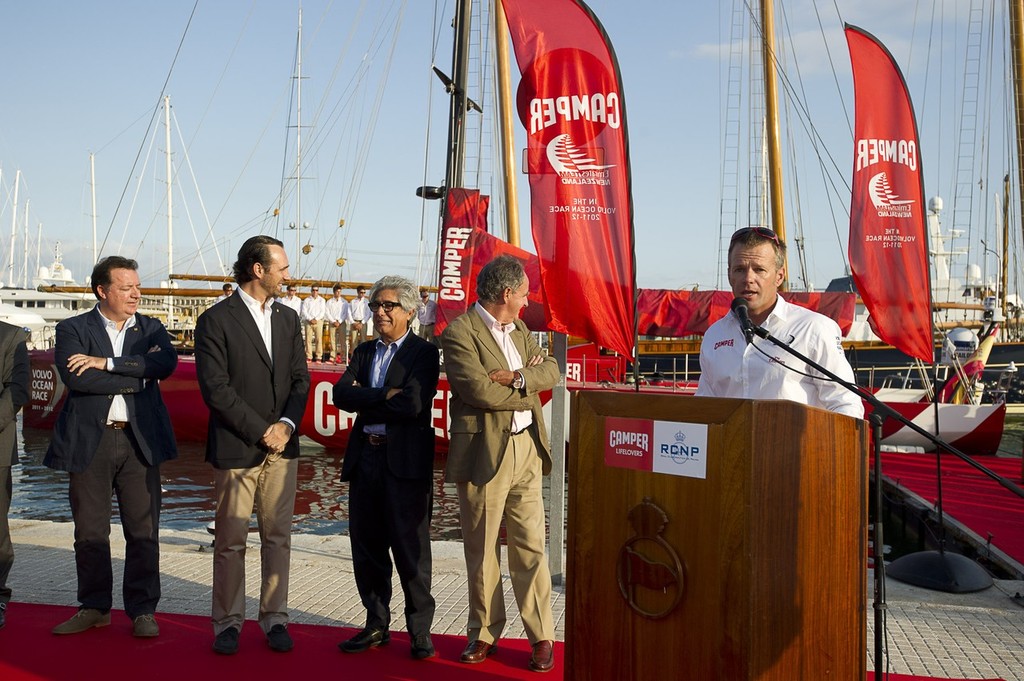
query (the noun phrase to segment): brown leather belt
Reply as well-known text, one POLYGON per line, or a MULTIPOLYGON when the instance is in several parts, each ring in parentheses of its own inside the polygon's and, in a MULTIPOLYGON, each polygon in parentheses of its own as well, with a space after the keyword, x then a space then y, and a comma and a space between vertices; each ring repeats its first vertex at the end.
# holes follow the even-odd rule
POLYGON ((126 429, 128 425, 128 421, 111 421, 106 424, 107 427, 113 429, 118 430, 122 430, 126 429))
POLYGON ((370 446, 377 447, 381 447, 386 445, 387 441, 387 435, 381 435, 375 434, 369 433, 371 434, 367 434, 367 439, 370 446))

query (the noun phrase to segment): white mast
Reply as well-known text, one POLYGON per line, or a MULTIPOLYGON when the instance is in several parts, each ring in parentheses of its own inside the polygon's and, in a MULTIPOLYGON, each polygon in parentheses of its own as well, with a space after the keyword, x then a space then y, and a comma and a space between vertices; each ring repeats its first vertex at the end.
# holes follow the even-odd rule
POLYGON ((23 273, 22 288, 28 288, 28 254, 29 246, 28 229, 29 231, 28 222, 30 198, 25 202, 24 215, 24 222, 25 228, 23 244, 23 273))
POLYGON ((302 40, 302 11, 300 6, 298 17, 298 30, 296 54, 296 61, 297 65, 296 76, 296 168, 295 176, 296 180, 296 220, 295 224, 296 238, 296 248, 293 256, 296 264, 294 270, 295 276, 301 276, 302 271, 299 264, 301 256, 301 232, 303 225, 301 218, 301 161, 302 157, 301 134, 302 126, 301 122, 302 40))
POLYGON ((90 167, 91 210, 92 226, 92 241, 93 263, 98 262, 97 229, 96 197, 95 186, 95 172, 94 153, 89 153, 90 167))
POLYGON ((14 254, 17 224, 17 218, 18 196, 21 172, 19 168, 16 173, 12 205, 12 213, 11 236, 8 266, 8 284, 14 286, 14 254))
MULTIPOLYGON (((165 160, 166 182, 168 266, 168 288, 170 285, 169 275, 173 272, 173 215, 172 192, 172 178, 171 141, 169 96, 165 95, 164 101, 165 117, 165 160)), ((170 328, 173 324, 173 298, 169 293, 166 300, 167 312, 166 325, 170 328)))
POLYGON ((168 265, 168 275, 173 271, 173 230, 172 179, 171 142, 169 102, 169 96, 165 96, 164 100, 165 116, 165 153, 166 187, 167 219, 168 265))

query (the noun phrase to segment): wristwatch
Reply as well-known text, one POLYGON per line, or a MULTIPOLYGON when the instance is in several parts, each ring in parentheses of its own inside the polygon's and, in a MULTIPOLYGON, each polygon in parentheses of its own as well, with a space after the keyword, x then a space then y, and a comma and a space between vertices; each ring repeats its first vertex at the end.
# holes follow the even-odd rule
POLYGON ((514 372, 514 378, 511 385, 514 389, 521 390, 525 387, 525 379, 521 373, 518 370, 514 372))

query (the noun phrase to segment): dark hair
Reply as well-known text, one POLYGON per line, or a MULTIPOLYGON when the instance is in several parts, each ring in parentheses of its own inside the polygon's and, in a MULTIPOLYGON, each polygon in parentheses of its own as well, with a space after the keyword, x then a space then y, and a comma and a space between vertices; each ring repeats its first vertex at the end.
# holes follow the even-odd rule
POLYGON ((222 286, 222 291, 227 292, 232 290, 233 288, 231 284, 229 283, 224 283, 222 286))
POLYGON ((111 270, 116 269, 138 270, 138 263, 133 259, 126 258, 121 256, 113 255, 102 259, 95 265, 91 277, 91 284, 94 295, 99 299, 98 288, 100 286, 108 287, 111 282, 111 270))
POLYGON ((522 261, 510 255, 502 255, 495 258, 483 266, 477 277, 477 295, 480 301, 491 303, 502 303, 505 289, 509 288, 515 290, 521 286, 526 277, 522 261))
POLYGON ((233 274, 235 281, 239 284, 243 284, 255 279, 253 268, 257 262, 265 268, 269 268, 271 263, 270 246, 278 246, 283 248, 283 242, 275 238, 265 235, 257 235, 246 240, 238 251, 237 259, 233 266, 233 274))
POLYGON ((343 288, 341 284, 335 284, 333 287, 332 291, 335 292, 341 291, 343 288))

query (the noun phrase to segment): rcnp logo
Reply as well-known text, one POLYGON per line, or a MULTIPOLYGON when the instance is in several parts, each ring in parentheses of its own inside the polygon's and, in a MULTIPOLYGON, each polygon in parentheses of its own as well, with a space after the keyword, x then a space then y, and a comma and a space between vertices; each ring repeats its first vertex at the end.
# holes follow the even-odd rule
POLYGON ((701 448, 695 444, 687 444, 686 439, 686 434, 679 430, 675 435, 673 443, 660 443, 660 452, 669 457, 676 463, 685 463, 699 457, 701 453, 701 448))

